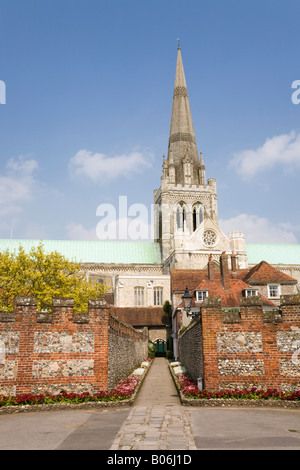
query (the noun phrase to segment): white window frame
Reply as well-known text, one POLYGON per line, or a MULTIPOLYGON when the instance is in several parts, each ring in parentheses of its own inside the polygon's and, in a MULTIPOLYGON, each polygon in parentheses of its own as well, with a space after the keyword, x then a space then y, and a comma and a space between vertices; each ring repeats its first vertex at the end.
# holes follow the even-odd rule
POLYGON ((210 291, 206 290, 197 290, 196 293, 196 302, 203 302, 206 297, 208 297, 208 292, 210 291))
POLYGON ((278 299, 280 297, 281 293, 281 288, 280 284, 272 283, 267 285, 268 289, 268 298, 273 299, 278 299), (277 295, 273 295, 272 293, 272 289, 275 288, 277 289, 277 295))
POLYGON ((257 296, 258 295, 258 291, 257 289, 253 289, 249 288, 250 289, 245 289, 245 297, 253 296, 257 296))
POLYGON ((153 305, 156 306, 162 306, 163 304, 163 287, 159 286, 155 286, 154 288, 153 286, 153 305))
POLYGON ((143 286, 138 286, 134 287, 134 303, 136 307, 140 306, 144 306, 145 294, 144 292, 145 290, 143 286))

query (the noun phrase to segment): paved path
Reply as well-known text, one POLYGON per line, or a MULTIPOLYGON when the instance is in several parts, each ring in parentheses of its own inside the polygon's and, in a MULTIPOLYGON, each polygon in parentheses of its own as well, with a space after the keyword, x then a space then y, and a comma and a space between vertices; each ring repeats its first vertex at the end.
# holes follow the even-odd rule
POLYGON ((188 454, 193 450, 221 449, 300 450, 300 409, 244 408, 209 408, 181 406, 168 367, 167 360, 163 358, 155 358, 133 407, 102 408, 78 409, 58 411, 5 414, 0 414, 0 450, 110 450, 112 455, 118 450, 132 450, 170 451, 183 450, 188 454))
POLYGON ((167 360, 164 358, 157 357, 154 361, 146 377, 133 407, 127 419, 119 431, 111 447, 111 450, 195 450, 196 448, 192 433, 189 412, 187 408, 181 406, 179 398, 169 370, 167 360))

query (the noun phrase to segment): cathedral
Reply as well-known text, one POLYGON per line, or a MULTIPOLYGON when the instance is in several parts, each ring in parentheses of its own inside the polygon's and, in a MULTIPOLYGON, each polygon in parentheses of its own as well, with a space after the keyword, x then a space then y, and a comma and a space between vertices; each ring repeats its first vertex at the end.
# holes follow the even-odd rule
POLYGON ((216 180, 212 178, 206 179, 206 170, 203 155, 199 155, 196 141, 181 54, 180 45, 178 50, 172 110, 167 158, 163 160, 161 183, 161 187, 154 192, 154 203, 157 210, 155 216, 157 241, 160 245, 164 272, 168 273, 170 269, 201 269, 207 265, 209 254, 217 260, 222 252, 230 253, 234 250, 237 256, 240 267, 246 267, 247 263, 244 235, 238 232, 231 232, 228 237, 220 230, 218 223, 217 194, 216 180))
MULTIPOLYGON (((178 46, 175 79, 167 157, 163 156, 160 187, 154 190, 154 240, 150 242, 122 241, 100 241, 43 240, 45 252, 58 251, 67 258, 81 263, 90 278, 110 286, 110 290, 107 297, 109 303, 116 309, 137 309, 153 309, 153 316, 166 300, 172 303, 174 290, 172 286, 172 272, 181 273, 183 290, 191 272, 197 277, 197 271, 204 272, 213 261, 216 270, 220 269, 221 256, 227 255, 228 269, 245 273, 263 261, 285 275, 276 282, 273 271, 272 278, 259 281, 281 286, 291 278, 295 293, 300 283, 300 245, 270 244, 247 244, 244 233, 236 231, 224 234, 220 228, 218 220, 217 189, 216 179, 206 176, 205 156, 198 152, 180 46, 178 46)), ((14 240, 0 240, 0 250, 15 251, 21 244, 26 251, 39 244, 39 240, 14 240)), ((147 310, 148 320, 131 320, 134 326, 148 326, 155 322, 147 310)), ((277 291, 277 300, 282 291, 277 291)), ((193 285, 198 285, 195 279, 193 285)))

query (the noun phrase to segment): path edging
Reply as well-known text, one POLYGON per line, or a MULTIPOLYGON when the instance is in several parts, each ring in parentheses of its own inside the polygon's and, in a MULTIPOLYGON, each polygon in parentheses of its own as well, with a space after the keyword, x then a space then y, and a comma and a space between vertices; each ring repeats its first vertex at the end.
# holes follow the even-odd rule
POLYGON ((300 408, 300 401, 295 401, 265 399, 240 399, 228 398, 224 399, 220 398, 193 399, 189 399, 184 396, 181 391, 180 387, 173 369, 169 361, 168 363, 169 369, 178 393, 182 406, 207 407, 259 407, 259 408, 263 407, 270 408, 268 407, 285 408, 300 408))

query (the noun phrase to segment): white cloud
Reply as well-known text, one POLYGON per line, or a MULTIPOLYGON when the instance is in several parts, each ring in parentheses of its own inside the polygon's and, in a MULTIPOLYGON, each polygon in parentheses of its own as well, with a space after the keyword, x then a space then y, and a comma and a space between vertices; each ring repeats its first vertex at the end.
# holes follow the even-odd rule
POLYGON ((255 215, 241 214, 240 215, 226 220, 219 220, 220 227, 225 234, 227 234, 232 231, 240 231, 245 232, 246 242, 251 243, 297 243, 297 239, 293 232, 297 230, 297 227, 293 227, 288 224, 282 223, 277 224, 270 221, 269 219, 255 215))
POLYGON ((95 182, 101 182, 110 181, 121 176, 128 176, 133 173, 138 173, 151 166, 151 157, 149 154, 136 151, 129 154, 117 155, 113 157, 108 157, 101 153, 93 153, 85 149, 82 149, 75 154, 70 160, 69 165, 70 172, 74 175, 85 176, 95 182))
POLYGON ((276 165, 281 165, 284 171, 289 171, 296 166, 300 167, 300 132, 298 135, 293 131, 289 134, 284 134, 267 139, 263 145, 254 150, 245 150, 236 154, 230 162, 230 167, 234 169, 245 179, 254 177, 257 173, 269 170, 276 165))
POLYGON ((4 174, 0 174, 0 213, 2 216, 20 212, 24 203, 31 200, 33 188, 35 182, 33 174, 38 165, 36 160, 28 158, 24 156, 20 156, 17 158, 12 158, 7 161, 6 166, 6 170, 4 174))
POLYGON ((95 227, 91 229, 86 229, 82 224, 78 223, 69 223, 66 228, 67 232, 67 236, 72 240, 85 240, 89 241, 98 240, 96 233, 96 227, 95 227))

